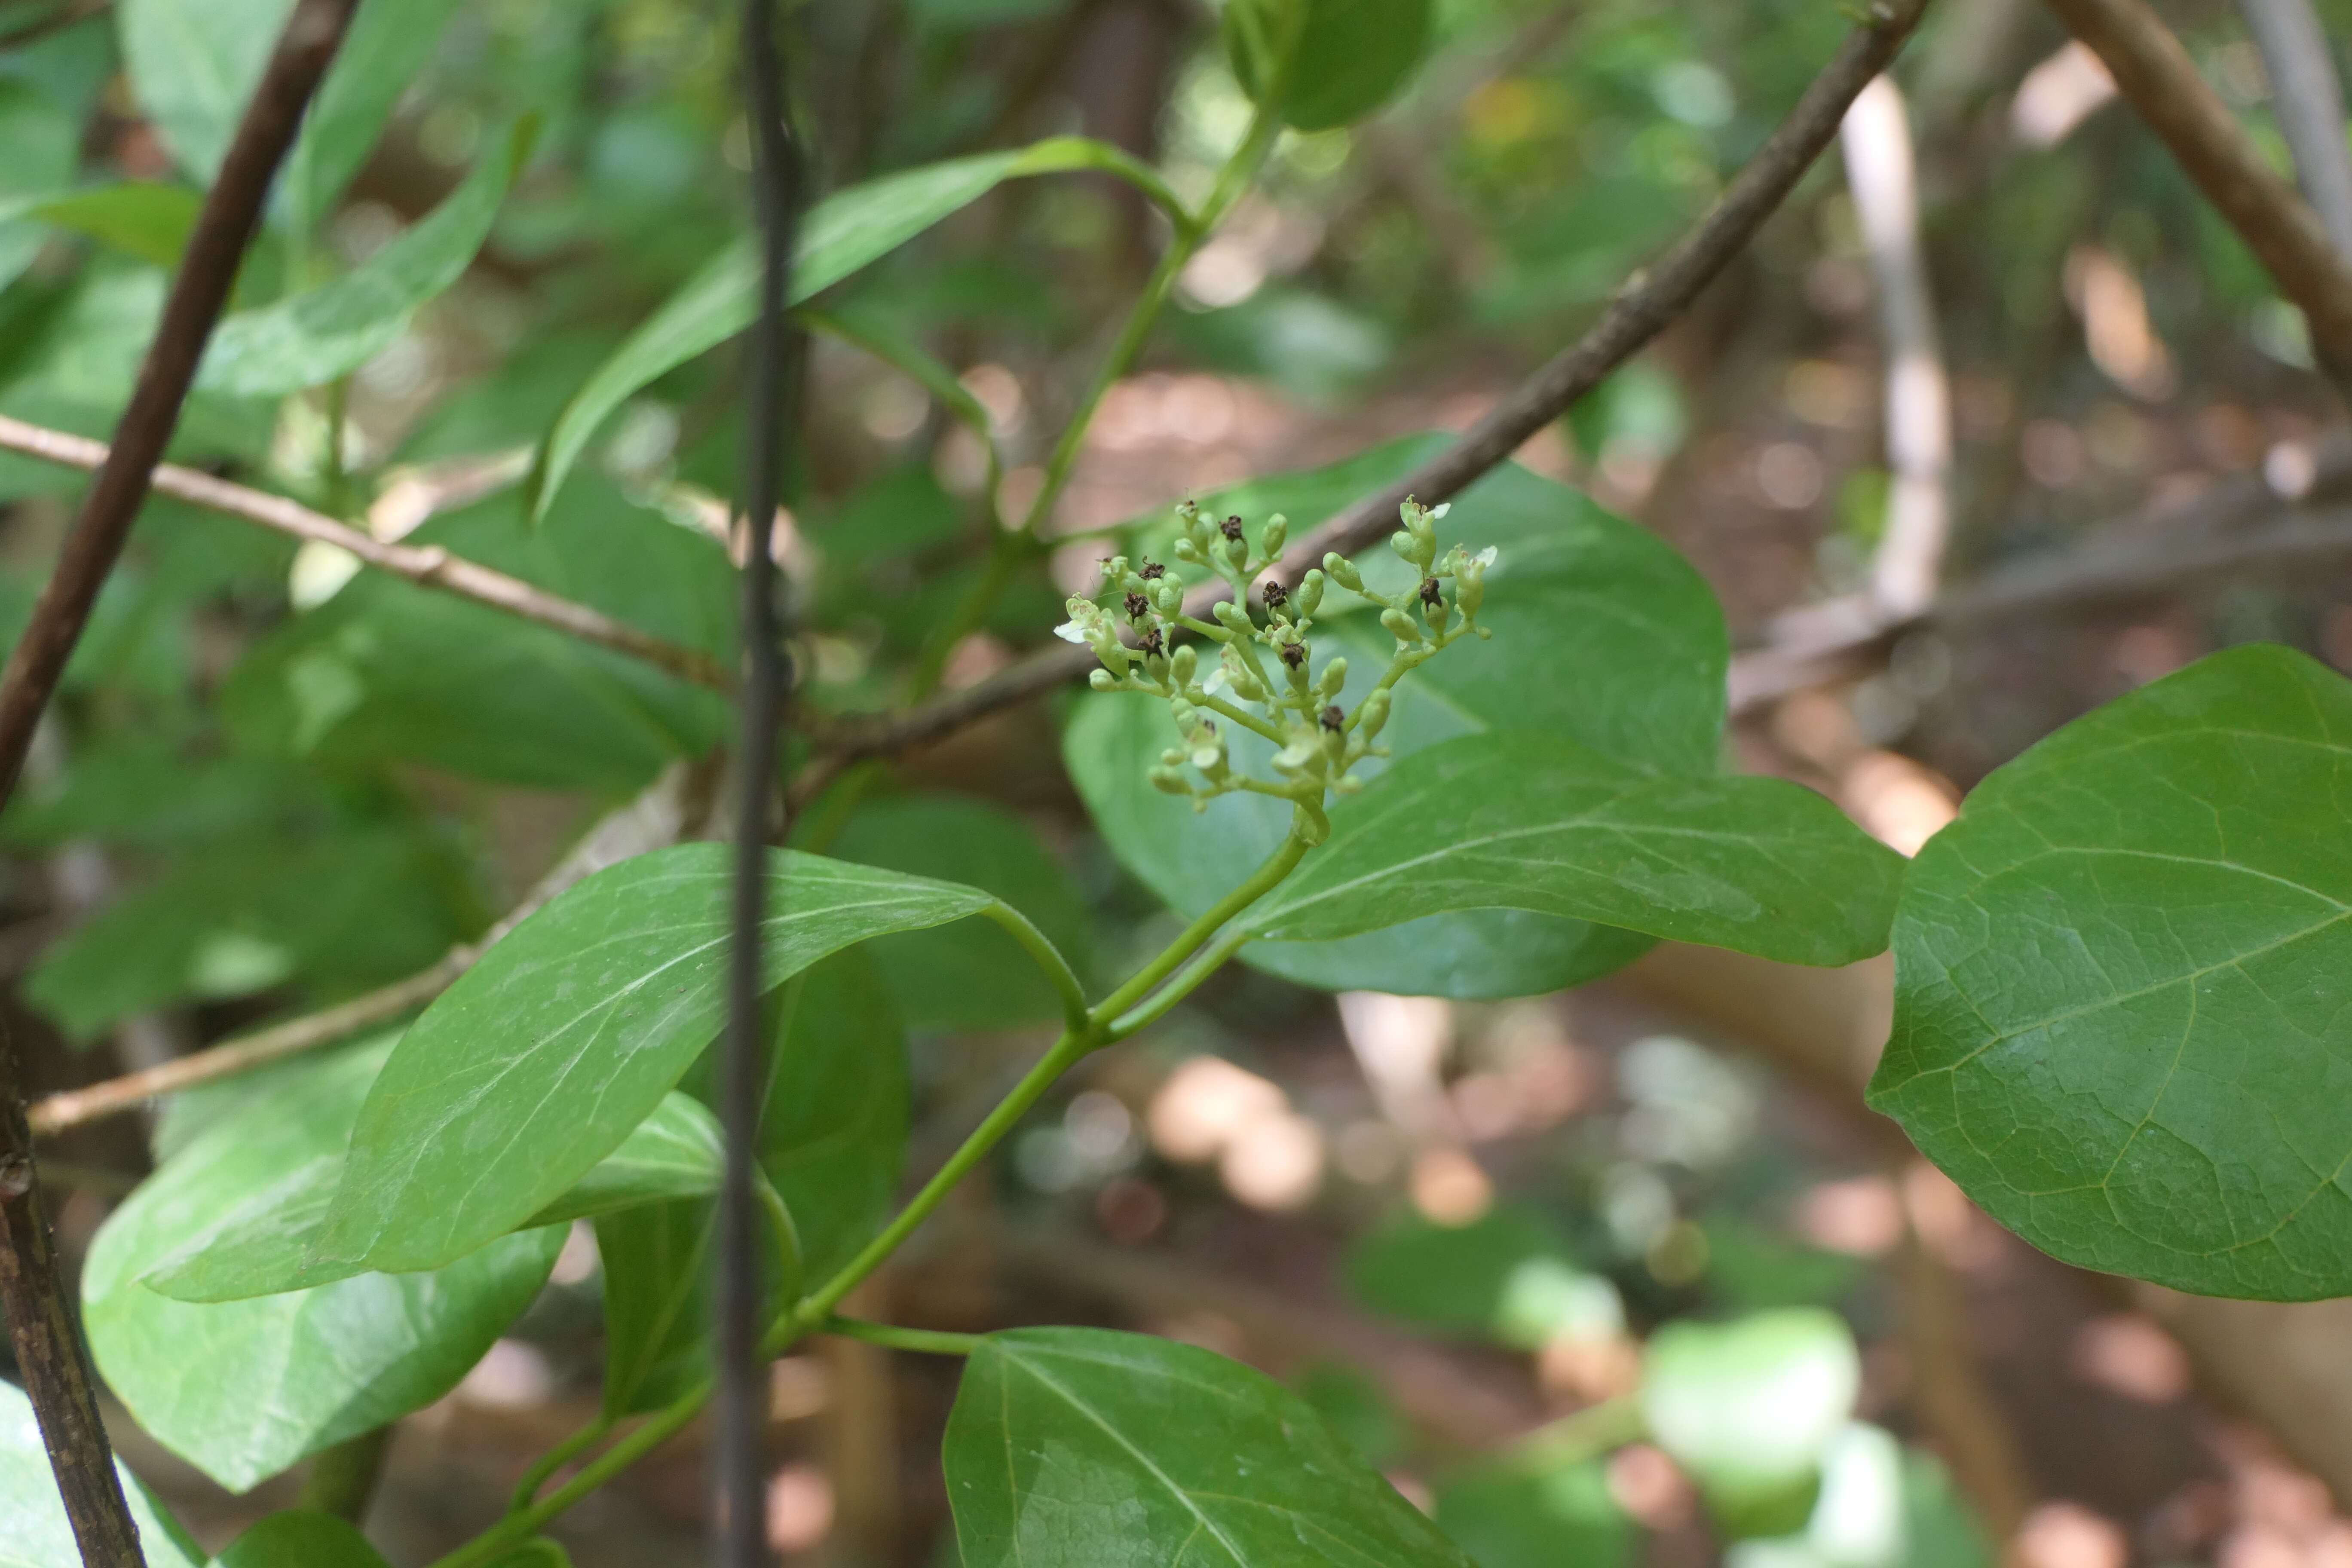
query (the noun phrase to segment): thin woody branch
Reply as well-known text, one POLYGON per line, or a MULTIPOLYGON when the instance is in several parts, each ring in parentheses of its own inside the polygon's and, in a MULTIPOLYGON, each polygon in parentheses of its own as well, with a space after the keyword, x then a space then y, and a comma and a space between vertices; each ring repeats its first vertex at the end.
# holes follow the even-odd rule
POLYGON ((2337 252, 2315 213, 2290 184, 2272 168, 2243 127, 2198 70, 2183 46, 2143 0, 2048 0, 2071 32, 2099 56, 2125 96, 2263 263, 2285 297, 2305 312, 2316 358, 2342 394, 2352 399, 2352 264, 2337 252))
MULTIPOLYGON (((202 206, 113 442, 0 679, 0 805, 13 794, 39 721, 150 489, 152 470, 168 441, 275 175, 348 26, 357 0, 300 0, 287 22, 202 206)), ((14 1058, 0 1051, 0 1299, 13 1347, 85 1568, 142 1568, 139 1540, 95 1400, 92 1377, 53 1256, 14 1058)))
MULTIPOLYGON (((1672 321, 1744 247, 1837 133, 1850 104, 1895 56, 1926 9, 1927 0, 1878 0, 1712 209, 1652 267, 1631 277, 1584 336, 1531 375, 1449 447, 1403 478, 1322 523, 1286 554, 1282 576, 1293 583, 1328 552, 1350 554, 1396 528, 1399 506, 1411 496, 1432 504, 1458 494, 1567 410, 1672 321)), ((1097 661, 1084 647, 1057 643, 976 684, 900 713, 868 721, 842 721, 816 736, 829 754, 815 766, 829 773, 848 761, 898 752, 941 738, 989 714, 1087 674, 1097 661)), ((1203 615, 1224 590, 1211 586, 1187 603, 1187 613, 1203 615)))
MULTIPOLYGON (((699 650, 675 644, 597 611, 436 547, 389 542, 291 500, 177 465, 159 464, 150 470, 153 491, 306 542, 328 543, 347 551, 369 567, 516 616, 525 620, 633 657, 690 683, 723 692, 732 685, 723 664, 699 650)), ((0 416, 0 448, 68 467, 98 470, 109 459, 106 443, 0 416)))

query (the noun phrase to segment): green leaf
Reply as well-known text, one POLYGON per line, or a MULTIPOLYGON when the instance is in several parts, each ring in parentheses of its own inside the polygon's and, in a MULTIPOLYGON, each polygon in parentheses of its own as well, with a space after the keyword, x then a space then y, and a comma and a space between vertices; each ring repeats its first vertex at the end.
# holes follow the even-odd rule
MULTIPOLYGON (((1112 173, 1139 184, 1173 214, 1182 207, 1150 171, 1116 148, 1081 137, 1056 137, 1020 150, 978 154, 892 174, 829 195, 809 211, 803 222, 793 268, 789 304, 801 304, 919 235, 1008 179, 1083 170, 1112 173)), ((716 257, 640 326, 573 396, 550 432, 530 486, 534 515, 543 513, 598 428, 632 396, 660 376, 747 329, 757 310, 758 255, 747 239, 716 257)))
POLYGON ((435 210, 349 274, 272 304, 236 313, 222 321, 210 340, 196 382, 199 390, 245 396, 282 395, 327 383, 356 369, 398 339, 416 308, 446 289, 463 275, 484 242, 535 134, 535 121, 525 118, 435 210))
MULTIPOLYGON (((285 1178, 252 1194, 190 1246, 178 1250, 142 1275, 142 1284, 174 1300, 198 1303, 234 1301, 321 1286, 369 1271, 354 1261, 316 1258, 315 1249, 343 1172, 340 1158, 308 1162, 285 1178)), ((529 1230, 677 1199, 707 1196, 719 1186, 722 1142, 715 1117, 702 1104, 684 1095, 671 1094, 607 1156, 570 1189, 515 1228, 529 1230)), ((370 1052, 379 1068, 390 1047, 370 1052)))
POLYGON ((1281 37, 1283 13, 1303 4, 1306 11, 1283 107, 1284 121, 1301 131, 1319 131, 1345 125, 1372 113, 1403 86, 1430 49, 1431 0, 1230 0, 1224 8, 1223 27, 1229 60, 1238 79, 1253 100, 1263 100, 1264 84, 1273 72, 1265 41, 1281 37))
POLYGON ((47 237, 30 207, 39 205, 41 195, 70 182, 79 156, 79 122, 53 99, 32 84, 0 79, 0 144, 8 150, 8 158, 0 167, 0 288, 14 281, 31 267, 47 237))
POLYGON ((1148 1336, 1069 1328, 1017 1330, 989 1335, 968 1361, 944 1441, 944 1468, 964 1568, 1155 1568, 1179 1562, 1250 1568, 1314 1564, 1468 1567, 1466 1559, 1386 1481, 1341 1443, 1301 1399, 1258 1373, 1204 1350, 1148 1336))
POLYGON ((77 190, 19 196, 0 202, 1 237, 10 234, 19 223, 45 224, 85 235, 155 266, 170 268, 177 263, 202 203, 198 194, 184 186, 127 182, 77 190))
POLYGON ((1801 1532, 1783 1537, 1736 1542, 1725 1554, 1726 1568, 1988 1568, 1994 1559, 1982 1532, 1957 1495, 1941 1466, 1927 1454, 1906 1450, 1888 1432, 1858 1421, 1848 1426, 1832 1440, 1823 1458, 1819 1499, 1801 1532))
MULTIPOLYGON (((639 857, 590 877, 520 926, 430 1007, 403 1038, 369 1098, 318 1257, 394 1270, 436 1268, 509 1230, 570 1188, 641 1122, 719 1030, 730 855, 721 845, 689 845, 639 857)), ((767 975, 779 984, 824 956, 876 935, 939 924, 980 911, 992 901, 985 892, 782 850, 772 856, 764 931, 767 975)))
POLYGON ((269 1515, 249 1527, 225 1549, 216 1560, 215 1568, 388 1568, 383 1558, 354 1526, 334 1516, 307 1508, 269 1515))
MULTIPOLYGON (((183 167, 201 184, 212 183, 290 8, 293 0, 125 0, 116 8, 122 50, 137 101, 183 167)), ((298 190, 305 228, 322 216, 371 151, 404 88, 429 58, 457 0, 372 0, 361 5, 308 114, 281 180, 281 191, 298 190)))
MULTIPOLYGON (((839 858, 973 886, 993 894, 1030 919, 1082 975, 1086 968, 1087 915, 1068 875, 1025 822, 1001 809, 970 797, 938 795, 897 796, 864 804, 844 826, 830 849, 839 858)), ((918 1028, 984 1029, 1013 1027, 1060 1016, 1060 994, 1013 937, 992 923, 969 922, 876 940, 867 952, 908 1024, 918 1028)))
MULTIPOLYGON (((1496 632, 1492 641, 1461 643, 1402 683, 1383 741, 1401 758, 1434 742, 1490 729, 1522 727, 1559 734, 1633 765, 1692 774, 1714 771, 1724 710, 1727 638, 1711 592, 1684 560, 1653 533, 1604 511, 1583 496, 1507 463, 1469 489, 1438 526, 1447 541, 1500 547, 1481 619, 1496 632)), ((1077 699, 1065 739, 1066 762, 1096 824, 1121 862, 1180 912, 1200 914, 1277 847, 1288 827, 1288 805, 1262 796, 1233 795, 1213 801, 1205 817, 1149 786, 1146 773, 1175 735, 1162 705, 1134 695, 1088 693, 1077 699)), ((1531 994, 1571 986, 1623 965, 1652 944, 1644 935, 1527 910, 1490 910, 1443 915, 1332 943, 1255 943, 1242 951, 1243 961, 1310 986, 1478 997, 1531 994)), ((1327 468, 1255 482, 1201 499, 1204 509, 1257 520, 1280 510, 1301 527, 1408 473, 1448 438, 1432 435, 1385 444, 1327 468)), ((1349 656, 1351 701, 1376 679, 1392 643, 1370 616, 1351 612, 1318 621, 1318 643, 1349 656)), ((1358 558, 1369 584, 1386 593, 1406 586, 1410 570, 1382 545, 1358 558)), ((1253 735, 1232 736, 1235 768, 1263 773, 1272 748, 1253 735)), ((1165 560, 1170 525, 1156 517, 1137 547, 1165 560)), ((1381 765, 1371 761, 1358 771, 1374 779, 1381 765)), ((1335 589, 1326 609, 1350 602, 1335 589)))
POLYGON ((1604 1465, 1589 1460, 1573 1464, 1499 1463, 1455 1474, 1435 1486, 1435 1521, 1482 1568, 1557 1568, 1567 1563, 1580 1568, 1621 1568, 1633 1559, 1639 1531, 1610 1491, 1604 1465))
POLYGON ((1884 951, 1905 861, 1864 833, 1826 799, 1787 781, 1751 777, 1658 777, 1557 737, 1522 731, 1459 737, 1398 762, 1373 785, 1331 810, 1331 835, 1295 877, 1244 917, 1250 930, 1271 940, 1328 940, 1452 910, 1508 907, 1591 921, 1795 963, 1838 966, 1884 951))
MULTIPOLYGON (((16 1385, 0 1381, 0 1568, 66 1568, 82 1562, 29 1401, 16 1385)), ((120 1459, 115 1462, 139 1536, 147 1568, 196 1568, 207 1560, 204 1552, 120 1459)))
POLYGON ((2352 1083, 2341 1039, 2352 962, 2352 852, 2342 802, 2352 798, 2352 685, 2300 653, 2257 645, 2214 655, 2071 724, 1986 779, 1911 867, 1895 928, 1896 998, 1894 1031, 1869 1095, 1992 1216, 2061 1259, 2203 1294, 2305 1300, 2352 1293, 2352 1128, 2337 1111, 2352 1083))
POLYGON ((1623 1331, 1623 1304, 1611 1281, 1577 1267, 1564 1239, 1538 1213, 1515 1205, 1498 1205, 1467 1226, 1440 1226, 1407 1210, 1357 1240, 1346 1258, 1346 1279, 1351 1295, 1374 1311, 1424 1328, 1532 1350, 1563 1332, 1613 1334, 1623 1331))
POLYGON ((1725 1538, 1784 1534, 1802 1526, 1812 1511, 1823 1458, 1850 1418, 1860 1379, 1859 1355, 1844 1321, 1825 1310, 1799 1308, 1759 1313, 1724 1325, 1680 1321, 1661 1328, 1649 1342, 1639 1403, 1654 1440, 1696 1481, 1725 1538))
POLYGON ((146 1431, 226 1487, 241 1491, 311 1455, 427 1405, 450 1390, 541 1289, 564 1233, 554 1227, 509 1236, 436 1273, 367 1274, 302 1291, 214 1305, 175 1301, 142 1285, 140 1278, 271 1206, 274 1194, 303 1193, 336 1166, 386 1047, 354 1048, 287 1072, 275 1083, 195 1137, 116 1210, 95 1237, 83 1275, 84 1314, 93 1356, 108 1383, 146 1431))
MULTIPOLYGON (((905 1043, 889 987, 868 960, 879 941, 827 958, 785 987, 780 1010, 778 1042, 761 1126, 761 1166, 795 1219, 805 1278, 825 1279, 868 1240, 895 1209, 906 1150, 909 1089, 905 1043)), ((709 1236, 709 1205, 686 1203, 652 1205, 598 1219, 597 1232, 604 1269, 607 1357, 604 1395, 607 1411, 618 1415, 657 1407, 679 1394, 707 1370, 704 1250, 709 1236)))
MULTIPOLYGON (((247 749, 338 764, 416 763, 499 783, 622 794, 639 789, 672 760, 703 754, 727 734, 728 707, 718 694, 686 685, 637 660, 470 602, 377 574, 362 574, 320 607, 295 617, 257 644, 233 671, 222 693, 223 715, 247 749)), ((573 486, 541 528, 529 528, 512 491, 425 525, 408 540, 497 568, 672 640, 732 658, 734 573, 717 540, 677 526, 601 478, 573 486)))

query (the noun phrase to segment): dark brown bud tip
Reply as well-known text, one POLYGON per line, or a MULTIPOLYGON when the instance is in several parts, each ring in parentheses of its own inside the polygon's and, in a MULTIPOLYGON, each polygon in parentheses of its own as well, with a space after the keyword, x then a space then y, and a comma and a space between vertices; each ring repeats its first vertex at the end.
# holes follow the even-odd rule
POLYGON ((1342 728, 1345 718, 1343 710, 1336 703, 1322 710, 1318 717, 1322 727, 1327 731, 1337 732, 1342 728))
POLYGON ((1164 576, 1167 569, 1165 565, 1146 559, 1139 568, 1138 575, 1147 581, 1159 579, 1164 576))
POLYGON ((1434 608, 1442 604, 1443 598, 1438 580, 1433 576, 1424 580, 1420 588, 1419 595, 1421 602, 1434 608))
POLYGON ((1243 522, 1238 515, 1230 515, 1223 520, 1220 526, 1220 530, 1223 537, 1230 541, 1240 541, 1243 537, 1243 522))
POLYGON ((1125 595, 1123 604, 1125 612, 1130 621, 1142 621, 1148 615, 1151 607, 1149 602, 1141 594, 1130 592, 1125 595))
POLYGON ((1155 627, 1145 631, 1139 640, 1139 645, 1142 652, 1150 656, 1158 656, 1163 653, 1165 646, 1164 638, 1159 628, 1155 627))
POLYGON ((1296 669, 1303 666, 1308 652, 1303 644, 1296 643, 1280 644, 1279 653, 1282 660, 1288 668, 1296 669))
POLYGON ((1286 603, 1289 597, 1288 590, 1279 582, 1270 580, 1263 584, 1261 592, 1264 604, 1270 609, 1281 606, 1286 603))

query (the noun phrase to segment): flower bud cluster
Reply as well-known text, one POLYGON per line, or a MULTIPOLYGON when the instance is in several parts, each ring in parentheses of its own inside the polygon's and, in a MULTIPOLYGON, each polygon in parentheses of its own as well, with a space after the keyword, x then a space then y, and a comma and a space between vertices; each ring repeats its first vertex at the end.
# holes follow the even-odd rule
POLYGON ((1334 553, 1291 588, 1265 574, 1280 563, 1287 521, 1276 513, 1252 538, 1241 517, 1208 518, 1190 500, 1178 507, 1177 561, 1210 568, 1234 587, 1205 620, 1184 613, 1185 584, 1171 566, 1119 555, 1102 562, 1103 586, 1096 597, 1072 596, 1057 637, 1090 647, 1100 664, 1090 679, 1096 690, 1144 692, 1167 701, 1181 743, 1163 752, 1149 775, 1156 789, 1191 799, 1199 811, 1218 795, 1240 790, 1279 796, 1294 803, 1296 829, 1311 844, 1328 832, 1323 807, 1330 793, 1352 794, 1362 782, 1349 771, 1365 757, 1389 754, 1377 742, 1389 719, 1393 688, 1406 673, 1464 636, 1491 636, 1476 620, 1495 549, 1471 555, 1457 544, 1440 558, 1433 527, 1448 508, 1427 509, 1408 499, 1391 545, 1420 576, 1416 590, 1393 596, 1366 587, 1356 566, 1334 553), (1331 585, 1372 604, 1395 643, 1387 671, 1351 711, 1340 704, 1349 669, 1344 657, 1316 663, 1308 633, 1331 585), (1249 730, 1276 745, 1271 780, 1234 771, 1227 743, 1234 727, 1249 730), (1213 664, 1198 645, 1177 641, 1186 634, 1217 646, 1213 664))

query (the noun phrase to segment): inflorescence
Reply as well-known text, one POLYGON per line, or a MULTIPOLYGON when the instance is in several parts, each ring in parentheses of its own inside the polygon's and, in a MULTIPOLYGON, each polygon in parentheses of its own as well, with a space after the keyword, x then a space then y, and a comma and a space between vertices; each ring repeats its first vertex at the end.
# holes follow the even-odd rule
POLYGON ((1172 548, 1179 562, 1208 566, 1233 586, 1233 595, 1213 605, 1213 623, 1183 613, 1186 584, 1169 565, 1115 555, 1102 563, 1104 604, 1072 595, 1058 637, 1091 647, 1102 665, 1090 678, 1096 690, 1143 692, 1166 700, 1182 744, 1165 751, 1149 775, 1156 789, 1191 798, 1197 811, 1219 795, 1243 790, 1292 801, 1297 831, 1311 845, 1328 833, 1323 806, 1329 793, 1352 794, 1362 783, 1349 772, 1363 757, 1389 754, 1376 741, 1389 719, 1392 689, 1404 675, 1465 636, 1491 637, 1476 621, 1494 547, 1471 555, 1457 544, 1439 558, 1434 525, 1449 508, 1427 509, 1408 499, 1390 546, 1417 572, 1418 589, 1393 597, 1365 586, 1354 564, 1331 553, 1291 590, 1266 574, 1281 559, 1287 520, 1274 514, 1253 548, 1241 518, 1206 519, 1191 500, 1176 508, 1182 533, 1172 548), (1333 656, 1317 667, 1307 635, 1330 584, 1374 605, 1394 645, 1387 671, 1351 710, 1339 704, 1348 672, 1346 658, 1333 656), (1228 757, 1226 725, 1254 731, 1277 746, 1271 780, 1236 773, 1228 757), (1186 632, 1219 645, 1217 663, 1203 675, 1200 650, 1175 639, 1186 632))

